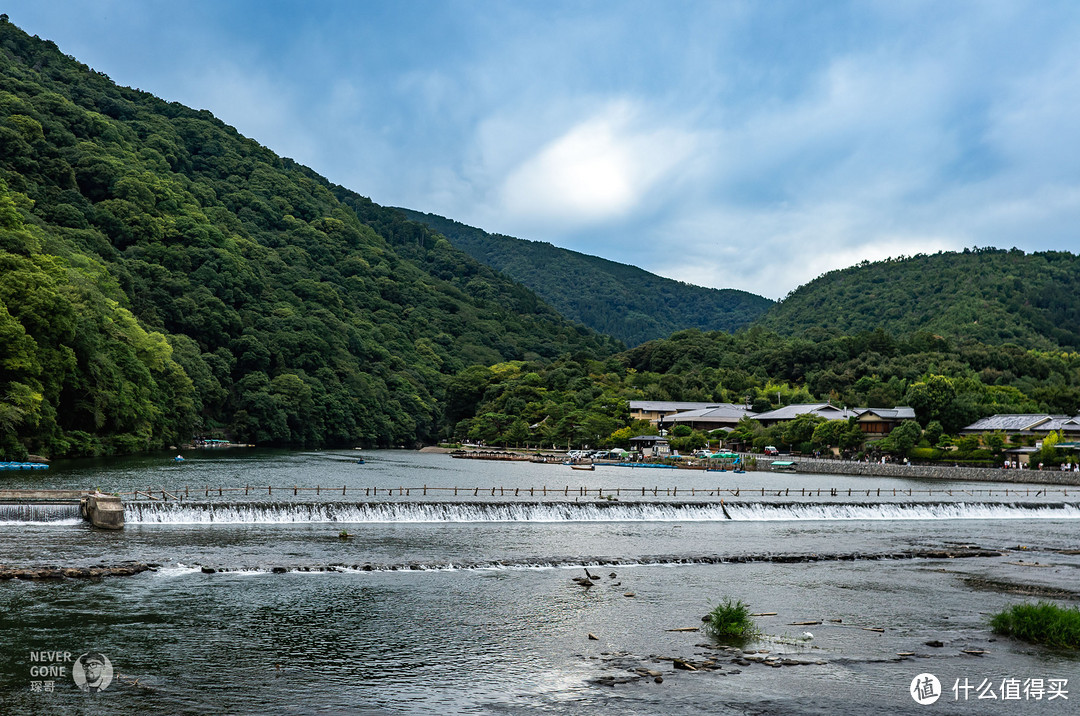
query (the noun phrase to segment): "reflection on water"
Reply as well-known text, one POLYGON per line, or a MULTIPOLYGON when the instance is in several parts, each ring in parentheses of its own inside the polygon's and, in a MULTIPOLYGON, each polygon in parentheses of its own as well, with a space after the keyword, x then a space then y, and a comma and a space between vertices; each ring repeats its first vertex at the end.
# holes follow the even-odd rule
MULTIPOLYGON (((908 489, 910 482, 798 475, 633 474, 612 468, 588 475, 589 480, 627 489, 666 479, 702 489, 721 481, 777 490, 840 485, 845 496, 812 501, 757 496, 726 501, 729 519, 709 499, 586 501, 402 499, 380 500, 280 495, 132 506, 122 533, 98 532, 80 524, 0 524, 0 563, 25 565, 153 562, 158 571, 100 581, 0 582, 0 711, 7 713, 533 713, 817 713, 924 713, 907 693, 913 675, 930 670, 949 688, 955 679, 1068 677, 1080 672, 1078 658, 991 638, 986 615, 1019 599, 999 589, 973 590, 967 582, 1042 586, 1074 594, 1080 563, 1077 510, 1072 497, 1003 498, 848 499, 846 489, 908 489), (754 647, 812 662, 797 666, 737 665, 724 655, 721 671, 677 671, 669 659, 719 659, 703 633, 686 632, 724 595, 750 603, 768 637, 754 647), (50 694, 32 690, 32 651, 103 651, 113 661, 118 680, 92 699, 60 679, 50 694), (961 559, 863 559, 869 555, 953 548, 962 543, 1000 552, 1002 556, 961 559), (601 560, 610 560, 589 589, 570 581, 601 560), (783 563, 791 555, 843 555, 843 560, 783 563), (663 683, 639 676, 642 669, 662 672, 663 683)), ((179 467, 157 458, 61 465, 44 477, 55 487, 99 486, 117 491, 205 486, 281 485, 527 487, 580 481, 558 466, 460 461, 442 455, 365 451, 365 465, 356 465, 350 453, 232 452, 193 454, 179 467)), ((1047 713, 1059 702, 983 702, 979 713, 1047 713)))

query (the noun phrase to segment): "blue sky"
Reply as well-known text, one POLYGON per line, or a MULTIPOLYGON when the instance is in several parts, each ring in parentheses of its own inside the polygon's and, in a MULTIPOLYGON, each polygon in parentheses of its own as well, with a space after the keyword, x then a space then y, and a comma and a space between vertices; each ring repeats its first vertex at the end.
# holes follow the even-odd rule
POLYGON ((742 288, 775 299, 826 271, 868 260, 977 246, 1080 252, 1080 3, 1040 1, 734 2, 494 2, 75 1, 9 0, 4 4, 11 21, 123 84, 214 113, 244 134, 381 204, 437 213, 489 231, 537 240, 643 267, 662 275, 706 286, 742 288))

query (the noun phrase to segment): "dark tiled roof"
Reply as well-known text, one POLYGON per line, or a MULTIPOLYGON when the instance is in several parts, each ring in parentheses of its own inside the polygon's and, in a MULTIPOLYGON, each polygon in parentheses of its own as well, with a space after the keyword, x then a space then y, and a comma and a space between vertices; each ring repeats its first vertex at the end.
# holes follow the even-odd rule
POLYGON ((754 417, 756 414, 742 406, 737 406, 731 403, 697 410, 684 411, 664 417, 664 422, 707 422, 711 420, 717 421, 728 420, 738 420, 745 416, 754 417))
POLYGON ((1006 431, 1044 430, 1057 429, 1043 426, 1052 421, 1061 421, 1070 420, 1069 416, 1060 415, 1056 416, 1047 414, 997 414, 979 420, 961 430, 966 431, 995 431, 999 430, 1006 431))
POLYGON ((872 414, 887 420, 913 420, 916 418, 914 409, 907 406, 898 406, 890 409, 878 408, 856 409, 861 415, 872 414))
POLYGON ((763 421, 778 420, 791 420, 801 415, 809 413, 832 419, 845 419, 860 415, 861 409, 846 409, 826 403, 816 404, 796 404, 785 406, 775 410, 756 415, 755 419, 763 421))
POLYGON ((645 412, 662 412, 673 411, 694 410, 712 407, 716 407, 723 404, 716 402, 708 403, 698 402, 658 401, 629 401, 630 410, 637 410, 645 412))

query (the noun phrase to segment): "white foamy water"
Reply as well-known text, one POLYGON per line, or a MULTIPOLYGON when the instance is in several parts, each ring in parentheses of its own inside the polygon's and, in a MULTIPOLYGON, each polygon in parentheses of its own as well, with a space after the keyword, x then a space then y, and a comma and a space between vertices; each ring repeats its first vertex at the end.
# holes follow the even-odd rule
POLYGON ((922 503, 805 503, 783 504, 757 502, 707 503, 525 503, 467 503, 410 502, 404 503, 162 503, 128 504, 124 512, 127 524, 296 524, 319 523, 368 524, 395 523, 476 523, 509 522, 553 523, 568 522, 689 522, 722 521, 950 520, 965 519, 1080 519, 1080 508, 1071 503, 1050 504, 965 502, 922 503))
POLYGON ((53 525, 79 525, 82 521, 78 505, 70 504, 24 504, 22 505, 0 505, 0 526, 53 525))
POLYGON ((811 504, 777 505, 758 503, 739 504, 727 506, 731 519, 739 521, 839 520, 944 520, 967 519, 1080 519, 1080 508, 1073 504, 1040 505, 1009 503, 978 503, 956 502, 952 503, 884 503, 862 504, 811 504))
POLYGON ((184 576, 201 572, 201 566, 196 566, 192 567, 182 563, 177 563, 172 566, 161 566, 156 569, 156 573, 163 577, 170 578, 184 576))

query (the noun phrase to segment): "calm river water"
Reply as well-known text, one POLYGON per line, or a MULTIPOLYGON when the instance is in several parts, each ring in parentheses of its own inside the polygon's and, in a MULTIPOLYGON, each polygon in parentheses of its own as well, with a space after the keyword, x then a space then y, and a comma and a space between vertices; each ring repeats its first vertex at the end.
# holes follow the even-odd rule
POLYGON ((1080 596, 1080 489, 792 474, 742 474, 602 467, 583 473, 560 465, 476 461, 402 451, 283 452, 233 450, 190 452, 180 464, 169 455, 57 464, 46 473, 0 473, 0 487, 46 486, 187 494, 183 502, 126 499, 126 529, 115 533, 91 530, 66 509, 0 510, 0 564, 19 566, 154 563, 156 571, 99 580, 0 581, 0 714, 258 713, 263 714, 523 714, 527 713, 698 714, 1018 713, 1073 714, 1080 699, 1080 657, 993 636, 987 625, 989 615, 1013 603, 1041 598, 1072 606, 1080 596), (765 636, 735 652, 691 629, 725 596, 747 602, 765 636), (114 679, 101 693, 81 693, 74 682, 75 658, 96 651, 109 660, 114 679), (909 693, 913 678, 932 673, 940 684, 937 704, 922 706, 909 693), (572 582, 587 570, 599 578, 591 589, 572 582), (960 558, 974 546, 1000 555, 960 558), (698 670, 675 668, 675 658, 698 670))

